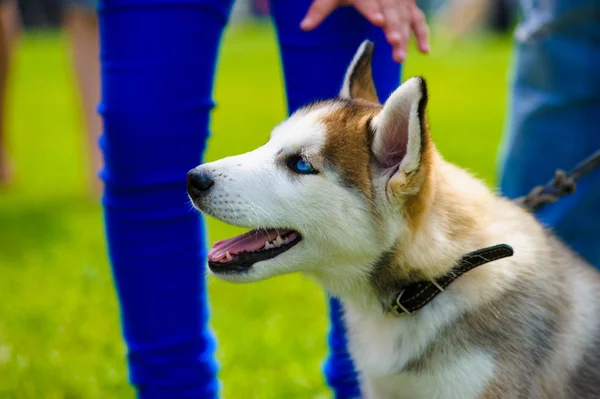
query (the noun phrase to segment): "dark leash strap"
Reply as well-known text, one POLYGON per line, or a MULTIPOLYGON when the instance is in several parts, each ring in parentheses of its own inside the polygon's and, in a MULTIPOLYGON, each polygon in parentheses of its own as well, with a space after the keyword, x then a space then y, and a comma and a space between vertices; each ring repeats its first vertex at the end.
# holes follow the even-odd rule
POLYGON ((553 179, 545 185, 534 187, 527 196, 516 199, 515 201, 526 209, 532 211, 536 211, 548 204, 555 202, 560 198, 574 192, 575 190, 577 181, 594 170, 600 167, 600 149, 579 164, 568 174, 561 170, 557 170, 553 179))
POLYGON ((429 303, 449 285, 463 274, 481 265, 503 258, 512 256, 514 252, 511 246, 504 244, 481 249, 472 252, 464 256, 459 262, 450 272, 436 280, 417 282, 404 286, 396 296, 391 308, 396 315, 411 314, 429 303))

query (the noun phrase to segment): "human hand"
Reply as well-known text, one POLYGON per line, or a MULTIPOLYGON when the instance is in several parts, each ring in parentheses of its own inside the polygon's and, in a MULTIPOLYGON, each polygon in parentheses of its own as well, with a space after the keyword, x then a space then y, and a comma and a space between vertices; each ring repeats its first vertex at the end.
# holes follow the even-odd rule
POLYGON ((407 47, 412 30, 416 38, 419 50, 423 53, 429 53, 428 31, 426 21, 423 13, 418 7, 415 0, 314 0, 300 26, 305 31, 313 30, 319 25, 337 8, 341 6, 353 6, 368 20, 375 25, 380 27, 384 30, 387 41, 393 46, 392 58, 399 63, 405 60, 407 47))

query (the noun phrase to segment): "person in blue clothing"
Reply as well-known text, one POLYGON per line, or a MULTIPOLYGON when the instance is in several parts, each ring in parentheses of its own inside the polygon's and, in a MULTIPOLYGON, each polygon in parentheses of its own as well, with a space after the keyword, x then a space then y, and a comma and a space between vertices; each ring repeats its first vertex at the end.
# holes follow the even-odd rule
MULTIPOLYGON (((600 149, 600 0, 520 0, 523 18, 515 33, 516 54, 511 87, 511 102, 501 161, 500 187, 503 194, 511 198, 516 198, 526 194, 535 186, 544 184, 552 178, 556 169, 571 170, 580 162, 600 149)), ((575 193, 541 209, 536 215, 540 221, 551 227, 569 245, 592 264, 600 269, 600 169, 579 180, 575 193)))
MULTIPOLYGON (((141 398, 210 398, 218 395, 217 368, 214 358, 215 340, 207 326, 209 314, 205 290, 206 234, 199 216, 191 210, 186 197, 186 172, 200 162, 207 141, 216 61, 222 33, 227 23, 232 0, 102 0, 99 5, 99 22, 101 45, 102 100, 99 109, 104 121, 104 133, 101 139, 105 167, 102 176, 105 186, 103 201, 110 259, 120 301, 124 337, 127 343, 130 380, 141 398)), ((400 63, 406 56, 406 48, 412 30, 422 51, 428 51, 427 30, 423 16, 413 0, 355 0, 352 7, 340 7, 346 2, 326 0, 272 0, 270 5, 280 45, 289 113, 311 101, 336 97, 346 69, 360 43, 368 37, 377 47, 373 67, 380 98, 387 98, 400 82, 400 63)), ((359 396, 356 375, 347 352, 339 302, 331 300, 330 354, 325 368, 328 381, 339 398, 359 396)))

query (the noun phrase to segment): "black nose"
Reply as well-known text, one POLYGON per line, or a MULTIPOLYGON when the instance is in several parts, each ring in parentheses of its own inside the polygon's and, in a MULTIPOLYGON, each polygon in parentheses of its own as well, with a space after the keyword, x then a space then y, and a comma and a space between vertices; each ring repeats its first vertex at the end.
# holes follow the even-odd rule
POLYGON ((204 196, 208 191, 214 184, 214 181, 211 176, 208 172, 195 169, 191 169, 187 174, 187 184, 188 194, 194 197, 204 196))

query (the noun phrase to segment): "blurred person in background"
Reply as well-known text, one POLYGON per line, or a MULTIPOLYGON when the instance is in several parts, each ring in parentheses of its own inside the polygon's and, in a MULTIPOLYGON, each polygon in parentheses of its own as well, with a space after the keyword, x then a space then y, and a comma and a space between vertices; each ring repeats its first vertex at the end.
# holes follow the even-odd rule
POLYGON ((252 14, 253 14, 255 18, 259 18, 268 17, 270 13, 269 6, 269 0, 252 0, 252 14))
MULTIPOLYGON (((515 32, 516 46, 511 84, 510 105, 502 151, 500 185, 502 193, 512 199, 525 195, 535 186, 544 184, 552 178, 557 168, 569 172, 579 163, 600 149, 600 0, 559 0, 545 1, 521 0, 522 20, 515 32)), ((600 168, 579 180, 575 193, 541 209, 535 214, 541 221, 550 227, 577 252, 600 269, 600 168)))
POLYGON ((5 129, 6 129, 5 112, 6 93, 8 82, 8 76, 15 40, 17 36, 20 17, 16 1, 12 0, 5 0, 0 2, 0 187, 8 185, 12 179, 13 167, 10 161, 7 147, 5 129))
MULTIPOLYGON (((569 171, 600 148, 600 0, 521 0, 506 2, 506 6, 520 6, 521 20, 514 33, 515 53, 510 88, 510 101, 500 158, 500 187, 502 194, 510 198, 517 198, 528 194, 531 189, 550 180, 557 169, 569 171)), ((535 215, 590 263, 600 267, 600 170, 596 170, 578 182, 575 193, 541 209, 535 215)), ((450 25, 456 37, 466 34, 496 6, 492 0, 452 0, 448 7, 450 25)))
POLYGON ((444 33, 449 35, 451 39, 456 39, 461 37, 472 31, 477 27, 482 27, 500 34, 507 33, 514 28, 514 26, 520 3, 524 0, 419 0, 419 3, 438 5, 434 11, 441 11, 443 24, 450 29, 444 33))
POLYGON ((102 167, 102 155, 98 143, 102 130, 102 120, 97 111, 97 107, 100 100, 100 75, 98 23, 96 14, 97 0, 64 0, 64 25, 68 35, 71 48, 71 53, 76 77, 79 96, 82 108, 86 138, 88 161, 88 178, 90 195, 94 198, 98 198, 102 191, 102 184, 99 174, 102 167))
MULTIPOLYGON (((102 121, 96 110, 100 97, 99 45, 96 9, 96 0, 63 0, 63 23, 69 39, 79 97, 82 107, 85 129, 89 176, 89 190, 92 197, 97 198, 101 192, 101 181, 98 175, 102 165, 102 158, 98 143, 102 128, 102 121)), ((5 0, 0 3, 0 181, 0 186, 6 185, 10 182, 13 170, 8 156, 5 133, 6 126, 5 113, 7 83, 13 49, 16 44, 20 28, 20 18, 17 0, 5 0)))
MULTIPOLYGON (((208 307, 205 289, 206 234, 201 217, 189 207, 186 192, 186 172, 201 161, 209 134, 210 113, 214 105, 212 94, 217 55, 222 34, 228 21, 232 0, 104 0, 99 6, 103 95, 100 109, 104 119, 104 132, 101 141, 105 164, 102 174, 105 186, 103 201, 110 259, 121 306, 123 332, 128 348, 130 379, 140 398, 210 398, 218 396, 217 366, 214 359, 215 341, 208 327, 208 307)), ((400 82, 400 62, 405 59, 408 41, 413 32, 421 52, 428 52, 427 30, 423 15, 413 0, 355 0, 352 7, 338 7, 348 2, 333 0, 274 0, 270 5, 280 45, 289 113, 312 101, 337 97, 347 67, 361 42, 368 38, 377 45, 373 63, 374 77, 380 98, 387 98, 400 82)), ((332 299, 331 304, 330 356, 325 367, 327 380, 339 399, 359 396, 357 377, 347 351, 339 301, 332 299)))

